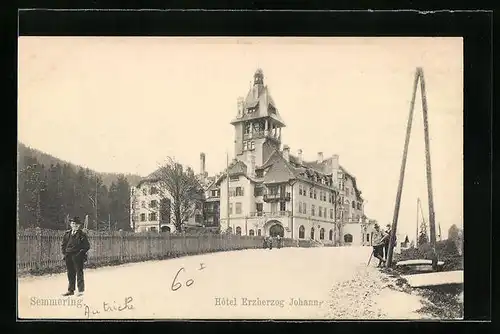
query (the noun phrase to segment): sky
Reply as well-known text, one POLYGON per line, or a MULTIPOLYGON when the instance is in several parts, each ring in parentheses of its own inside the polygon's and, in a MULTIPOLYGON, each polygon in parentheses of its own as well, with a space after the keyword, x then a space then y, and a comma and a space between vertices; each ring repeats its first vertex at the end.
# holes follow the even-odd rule
MULTIPOLYGON (((391 222, 393 217, 415 70, 419 66, 423 68, 427 94, 435 215, 444 239, 451 224, 463 227, 463 51, 461 38, 204 38, 128 37, 20 37, 18 41, 18 139, 23 143, 67 161, 102 172, 133 173, 145 176, 152 172, 169 156, 199 172, 199 154, 206 153, 206 168, 210 175, 225 169, 227 151, 231 160, 234 155, 234 130, 230 122, 237 113, 237 98, 246 96, 257 68, 263 69, 264 80, 286 125, 282 132, 282 143, 290 146, 293 155, 301 148, 305 160, 315 160, 318 152, 323 152, 325 158, 338 153, 340 164, 355 176, 365 202, 365 214, 383 224, 391 222)), ((417 221, 417 198, 421 199, 424 213, 428 219, 428 207, 422 110, 419 88, 417 96, 397 230, 414 240, 417 221)))

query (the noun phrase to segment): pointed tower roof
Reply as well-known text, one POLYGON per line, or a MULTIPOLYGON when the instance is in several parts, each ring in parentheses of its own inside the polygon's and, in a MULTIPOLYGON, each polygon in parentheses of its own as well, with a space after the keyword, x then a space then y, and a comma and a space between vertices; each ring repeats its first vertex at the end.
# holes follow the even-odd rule
POLYGON ((254 108, 257 108, 257 111, 252 113, 244 113, 230 123, 234 124, 242 121, 265 117, 269 117, 275 120, 280 126, 285 127, 285 124, 278 111, 275 103, 270 93, 268 88, 264 83, 264 75, 262 69, 257 69, 254 75, 254 81, 253 85, 248 92, 243 102, 243 109, 246 110, 254 108))

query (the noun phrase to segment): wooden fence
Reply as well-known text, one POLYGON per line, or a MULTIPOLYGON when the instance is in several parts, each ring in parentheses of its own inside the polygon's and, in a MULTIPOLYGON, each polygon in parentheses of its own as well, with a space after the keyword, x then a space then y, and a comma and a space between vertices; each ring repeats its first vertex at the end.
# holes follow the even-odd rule
MULTIPOLYGON (((88 254, 87 266, 95 266, 140 261, 214 252, 258 248, 262 248, 264 237, 260 236, 214 235, 180 235, 165 233, 160 234, 152 232, 138 233, 119 231, 121 232, 102 232, 88 231, 88 236, 91 248, 88 254)), ((17 231, 17 266, 18 272, 41 271, 61 268, 65 266, 61 251, 61 247, 64 231, 35 229, 17 231)), ((282 239, 283 247, 312 247, 311 242, 307 240, 282 239)))

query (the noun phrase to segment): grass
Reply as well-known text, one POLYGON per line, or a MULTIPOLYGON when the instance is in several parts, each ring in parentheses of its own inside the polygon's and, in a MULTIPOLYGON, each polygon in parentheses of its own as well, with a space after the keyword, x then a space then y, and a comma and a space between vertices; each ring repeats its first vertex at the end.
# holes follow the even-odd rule
MULTIPOLYGON (((429 314, 440 319, 458 319, 463 318, 463 302, 459 301, 458 296, 463 290, 463 285, 451 285, 428 288, 424 288, 412 289, 402 277, 401 279, 401 274, 409 274, 413 273, 411 269, 402 267, 397 269, 389 268, 383 270, 393 277, 398 277, 395 285, 408 292, 416 290, 425 299, 425 304, 418 312, 424 314, 429 314)), ((446 271, 463 270, 463 258, 459 253, 453 240, 444 240, 436 243, 436 252, 438 256, 438 260, 445 262, 441 271, 446 271)), ((432 250, 429 244, 425 244, 417 248, 402 250, 401 254, 394 254, 394 262, 407 260, 422 259, 432 259, 432 250)))

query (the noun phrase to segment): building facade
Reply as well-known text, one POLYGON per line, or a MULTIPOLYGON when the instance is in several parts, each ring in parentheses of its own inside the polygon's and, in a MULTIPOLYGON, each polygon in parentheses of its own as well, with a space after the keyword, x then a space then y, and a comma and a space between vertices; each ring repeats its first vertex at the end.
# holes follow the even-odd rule
POLYGON ((302 151, 298 150, 296 155, 292 155, 288 146, 282 144, 281 130, 285 124, 267 87, 264 83, 264 73, 259 68, 254 75, 254 82, 245 99, 237 98, 237 116, 231 122, 235 130, 234 140, 235 158, 222 175, 218 176, 213 186, 219 196, 219 213, 220 227, 222 231, 243 235, 280 235, 288 238, 317 240, 325 244, 348 245, 371 245, 370 234, 374 221, 368 220, 364 213, 364 202, 354 176, 339 164, 339 155, 333 155, 325 158, 322 152, 318 152, 316 161, 303 161, 302 151))
MULTIPOLYGON (((147 231, 158 232, 174 232, 176 228, 173 222, 173 206, 172 208, 173 199, 170 193, 163 187, 154 172, 150 175, 139 182, 135 187, 131 187, 130 214, 130 224, 132 229, 136 232, 143 232, 147 231)), ((199 226, 203 225, 204 217, 204 203, 203 198, 193 198, 193 205, 190 216, 183 222, 185 226, 199 226)), ((196 176, 201 186, 210 181, 203 169, 203 172, 196 176)), ((202 160, 204 163, 204 154, 202 153, 202 160)))

